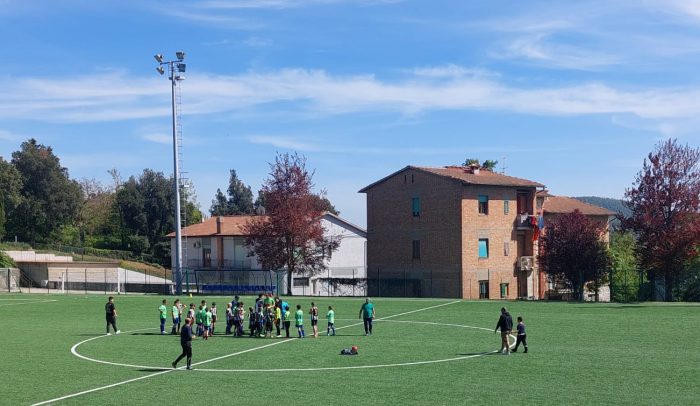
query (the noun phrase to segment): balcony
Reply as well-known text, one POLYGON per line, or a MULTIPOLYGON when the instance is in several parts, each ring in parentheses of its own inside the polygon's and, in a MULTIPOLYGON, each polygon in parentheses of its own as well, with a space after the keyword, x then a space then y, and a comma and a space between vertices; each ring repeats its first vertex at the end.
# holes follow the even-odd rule
POLYGON ((529 214, 522 214, 516 216, 515 224, 515 228, 518 230, 530 230, 533 228, 532 223, 532 218, 536 219, 535 215, 529 214))
POLYGON ((236 260, 224 260, 219 263, 219 261, 215 259, 208 260, 194 259, 187 259, 187 267, 191 269, 211 269, 244 270, 248 270, 252 269, 252 259, 236 260))

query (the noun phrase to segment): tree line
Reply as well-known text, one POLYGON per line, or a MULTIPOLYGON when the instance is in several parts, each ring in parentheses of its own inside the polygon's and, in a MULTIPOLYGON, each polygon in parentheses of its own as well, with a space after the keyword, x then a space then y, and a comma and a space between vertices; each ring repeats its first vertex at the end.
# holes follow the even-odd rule
MULTIPOLYGON (((170 266, 170 241, 165 236, 175 229, 173 177, 146 168, 137 176, 133 175, 124 181, 116 169, 109 170, 113 184, 105 185, 94 179, 73 180, 50 147, 31 139, 23 143, 8 162, 0 156, 0 241, 16 239, 30 244, 57 244, 75 247, 125 251, 163 265, 170 266)), ((218 188, 209 210, 211 216, 250 214, 267 214, 249 224, 249 247, 266 267, 273 269, 290 268, 289 277, 294 273, 315 273, 324 269, 324 258, 337 248, 337 242, 325 236, 319 221, 324 212, 339 213, 322 191, 313 193, 312 172, 307 170, 302 155, 278 155, 270 167, 270 173, 254 201, 251 187, 242 182, 234 169, 230 170, 228 187, 225 194, 218 188)), ((183 227, 202 221, 203 215, 195 199, 194 189, 191 185, 181 185, 183 227)))
POLYGON ((541 251, 538 257, 541 267, 553 282, 562 284, 571 290, 576 299, 582 300, 585 286, 594 291, 604 284, 610 283, 613 288, 613 300, 654 299, 654 290, 662 294, 664 300, 700 301, 700 149, 680 144, 675 140, 668 140, 661 143, 648 155, 631 188, 626 191, 624 202, 630 213, 629 217, 619 216, 620 228, 612 233, 609 247, 599 238, 607 225, 597 224, 579 212, 562 215, 549 222, 540 245, 541 251), (642 277, 648 282, 642 284, 642 277))

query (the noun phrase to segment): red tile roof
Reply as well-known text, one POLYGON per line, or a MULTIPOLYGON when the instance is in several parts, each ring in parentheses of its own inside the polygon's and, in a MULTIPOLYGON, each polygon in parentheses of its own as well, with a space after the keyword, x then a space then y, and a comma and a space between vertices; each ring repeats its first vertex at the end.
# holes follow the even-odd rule
POLYGON ((616 213, 604 208, 583 202, 583 201, 568 197, 551 195, 546 192, 539 192, 537 196, 545 196, 545 200, 543 206, 544 214, 550 213, 557 214, 571 213, 575 210, 579 210, 583 215, 615 216, 616 213))
MULTIPOLYGON (((221 233, 217 233, 217 217, 212 217, 200 223, 191 225, 182 229, 182 236, 187 237, 227 236, 244 236, 246 235, 243 230, 245 225, 252 219, 261 216, 251 215, 237 215, 233 216, 222 216, 223 221, 221 233)), ((167 235, 167 237, 175 237, 175 233, 173 232, 167 235)))
MULTIPOLYGON (((246 236, 244 229, 245 225, 252 219, 262 217, 266 218, 268 216, 250 215, 236 215, 232 216, 222 216, 223 221, 221 233, 217 233, 217 217, 212 217, 200 223, 191 225, 182 229, 182 237, 201 237, 224 236, 246 236)), ((359 227, 336 215, 326 212, 323 217, 327 219, 332 218, 339 222, 343 223, 345 227, 351 229, 362 236, 366 236, 366 230, 359 227)), ((174 239, 176 233, 172 232, 166 236, 174 239)))
POLYGON ((475 174, 466 167, 457 166, 437 167, 426 167, 408 166, 363 188, 358 192, 365 193, 371 188, 396 175, 406 170, 411 169, 449 178, 460 182, 466 185, 483 185, 496 186, 519 187, 544 187, 543 184, 525 179, 500 174, 484 169, 479 170, 479 174, 475 174))

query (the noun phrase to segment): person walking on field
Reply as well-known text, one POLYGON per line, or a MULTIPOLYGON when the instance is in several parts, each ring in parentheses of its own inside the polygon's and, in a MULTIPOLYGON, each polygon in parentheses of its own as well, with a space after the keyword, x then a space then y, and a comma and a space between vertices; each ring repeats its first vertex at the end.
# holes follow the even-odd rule
POLYGON ((363 319, 365 332, 365 335, 372 335, 372 322, 375 315, 375 311, 374 307, 369 298, 366 298, 365 302, 362 306, 360 310, 359 317, 363 319))
POLYGON ((177 364, 182 358, 187 357, 187 365, 186 369, 191 371, 192 367, 191 365, 192 359, 192 341, 195 337, 192 331, 191 325, 192 323, 192 319, 188 318, 185 321, 185 325, 181 329, 180 335, 181 337, 181 342, 182 352, 178 358, 172 363, 172 368, 177 368, 177 364))
POLYGON ((513 325, 513 321, 511 316, 508 312, 505 307, 501 307, 501 313, 494 332, 495 334, 500 327, 501 335, 501 346, 499 350, 502 354, 506 355, 510 355, 510 350, 508 341, 508 337, 512 330, 513 325))
POLYGON ((106 322, 106 334, 111 336, 110 329, 110 325, 111 325, 116 335, 120 333, 116 325, 117 312, 113 300, 115 299, 110 296, 107 303, 105 304, 106 322))
POLYGON ((525 329, 526 329, 525 325, 521 316, 517 316, 517 321, 518 323, 516 327, 517 329, 517 339, 515 347, 511 352, 517 352, 518 347, 522 343, 524 347, 524 353, 528 353, 527 337, 525 329))

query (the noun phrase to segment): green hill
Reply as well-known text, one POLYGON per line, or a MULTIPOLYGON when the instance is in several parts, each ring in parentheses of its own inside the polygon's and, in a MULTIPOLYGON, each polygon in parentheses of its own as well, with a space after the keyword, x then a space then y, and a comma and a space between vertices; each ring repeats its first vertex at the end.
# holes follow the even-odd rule
POLYGON ((577 199, 593 205, 607 209, 619 214, 626 218, 631 216, 631 210, 627 207, 622 199, 618 199, 602 197, 594 196, 583 196, 579 197, 574 197, 577 199))

